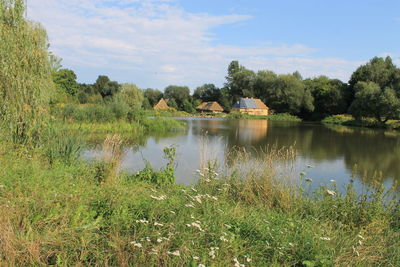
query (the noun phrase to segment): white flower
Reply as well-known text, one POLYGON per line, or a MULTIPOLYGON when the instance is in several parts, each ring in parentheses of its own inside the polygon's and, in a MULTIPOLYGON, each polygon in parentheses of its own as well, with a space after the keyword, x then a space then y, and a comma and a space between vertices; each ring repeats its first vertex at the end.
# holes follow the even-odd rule
POLYGON ((229 229, 231 229, 233 227, 227 224, 225 224, 223 225, 229 229))
POLYGON ((330 181, 331 183, 335 183, 336 181, 332 179, 330 181))
POLYGON ((135 247, 142 248, 142 244, 134 241, 130 242, 130 244, 131 244, 135 247))
POLYGON ((328 189, 327 188, 326 193, 332 196, 336 195, 336 192, 328 189))
POLYGON ((157 242, 160 243, 163 241, 163 238, 157 238, 157 242))
POLYGON ((194 222, 190 224, 186 224, 187 227, 194 227, 198 229, 203 232, 204 232, 204 231, 201 226, 199 221, 195 222, 194 222))
POLYGON ((148 237, 146 237, 146 241, 149 242, 151 242, 151 239, 148 237))
POLYGON ((154 247, 153 249, 152 247, 151 252, 147 253, 150 255, 157 255, 158 253, 158 252, 154 247))
POLYGON ((197 192, 197 190, 193 187, 191 187, 191 190, 195 192, 197 192))
POLYGON ((180 251, 176 250, 177 251, 171 251, 173 252, 168 251, 167 254, 175 256, 179 256, 178 257, 180 256, 180 251))
POLYGON ((199 257, 197 256, 193 256, 194 261, 195 260, 199 260, 199 257))
POLYGON ((332 240, 328 237, 320 237, 321 240, 329 241, 332 240))
POLYGON ((145 219, 139 219, 141 220, 136 220, 136 223, 140 223, 147 224, 150 222, 145 219))
POLYGON ((201 195, 198 195, 194 197, 194 200, 199 203, 201 204, 202 203, 201 199, 201 195))
POLYGON ((236 267, 245 267, 245 265, 244 264, 240 264, 238 260, 236 259, 238 258, 234 258, 233 260, 235 264, 233 265, 236 267))
POLYGON ((193 203, 188 203, 190 204, 185 204, 185 207, 195 208, 195 207, 193 203))
POLYGON ((164 226, 162 223, 154 222, 154 225, 157 226, 164 226))
POLYGON ((252 260, 252 259, 246 256, 246 261, 250 263, 252 260))
POLYGON ((224 242, 228 242, 230 241, 226 238, 224 237, 226 236, 222 236, 221 235, 220 240, 224 242))
POLYGON ((155 193, 158 191, 152 188, 150 188, 151 191, 155 193))
POLYGON ((212 259, 215 259, 216 255, 215 257, 215 250, 211 250, 209 253, 209 257, 210 255, 212 259))
POLYGON ((358 237, 363 240, 366 239, 361 235, 359 233, 358 237))
POLYGON ((173 214, 175 214, 177 213, 173 211, 169 211, 173 214))
POLYGON ((198 267, 205 267, 205 265, 203 264, 199 264, 198 267))
POLYGON ((150 197, 154 199, 159 201, 164 200, 167 198, 165 195, 162 195, 158 197, 156 196, 150 195, 150 197))

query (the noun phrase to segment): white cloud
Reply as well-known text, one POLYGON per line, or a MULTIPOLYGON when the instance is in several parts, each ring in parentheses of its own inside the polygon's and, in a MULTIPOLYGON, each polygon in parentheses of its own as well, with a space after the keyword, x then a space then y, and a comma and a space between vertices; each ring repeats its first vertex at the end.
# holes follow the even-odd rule
POLYGON ((121 82, 134 82, 143 87, 157 87, 161 89, 170 84, 184 84, 193 87, 210 81, 222 86, 227 67, 231 60, 239 59, 242 64, 251 69, 270 69, 279 73, 286 73, 298 70, 305 76, 326 75, 347 80, 351 72, 361 63, 335 58, 312 58, 313 49, 300 44, 284 45, 265 44, 247 47, 213 43, 221 43, 217 36, 211 34, 211 29, 217 26, 245 21, 252 18, 247 15, 236 14, 228 15, 214 15, 185 12, 174 0, 125 0, 121 1, 103 0, 71 0, 67 1, 45 0, 30 0, 28 7, 28 16, 32 19, 43 23, 48 32, 52 50, 62 58, 65 66, 76 70, 78 77, 86 82, 92 82, 96 79, 86 73, 109 74, 111 79, 117 79, 121 82))

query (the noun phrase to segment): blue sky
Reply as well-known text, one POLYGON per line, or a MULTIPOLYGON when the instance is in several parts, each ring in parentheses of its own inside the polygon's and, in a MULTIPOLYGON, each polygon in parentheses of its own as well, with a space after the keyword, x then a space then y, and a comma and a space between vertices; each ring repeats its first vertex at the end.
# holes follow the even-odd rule
POLYGON ((157 88, 162 90, 170 84, 187 85, 192 89, 205 83, 215 83, 218 87, 223 85, 227 67, 232 60, 237 60, 246 67, 255 70, 271 70, 277 73, 290 73, 297 70, 305 77, 312 77, 324 74, 330 77, 347 81, 353 71, 359 66, 375 56, 391 55, 396 64, 400 64, 400 1, 396 0, 302 0, 256 1, 234 0, 90 0, 71 0, 67 1, 45 0, 28 0, 28 17, 43 24, 47 30, 52 50, 63 59, 63 67, 73 69, 76 73, 80 82, 93 83, 98 75, 107 75, 112 79, 121 82, 132 82, 143 88, 157 88))

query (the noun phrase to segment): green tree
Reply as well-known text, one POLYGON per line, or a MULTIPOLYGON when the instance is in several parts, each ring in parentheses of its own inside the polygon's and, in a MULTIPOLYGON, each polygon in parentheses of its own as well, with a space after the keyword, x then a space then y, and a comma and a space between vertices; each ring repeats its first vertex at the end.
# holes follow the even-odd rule
POLYGON ((297 78, 296 76, 288 74, 289 75, 279 75, 274 81, 271 86, 265 87, 265 92, 266 104, 271 108, 279 112, 287 112, 293 114, 298 114, 302 111, 314 111, 313 100, 310 91, 305 90, 305 87, 302 81, 297 78))
POLYGON ((66 69, 60 69, 52 74, 53 77, 53 81, 60 90, 67 93, 68 94, 74 96, 78 93, 79 85, 76 80, 77 78, 76 74, 72 70, 66 69))
POLYGON ((54 91, 54 85, 52 80, 46 31, 37 23, 28 22, 24 17, 24 1, 20 0, 0 0, 0 120, 4 133, 16 143, 34 143, 40 136, 42 126, 47 122, 48 106, 49 100, 54 91))
POLYGON ((346 103, 344 96, 347 85, 340 81, 335 79, 333 80, 325 76, 321 76, 313 79, 307 79, 303 81, 304 84, 307 91, 311 92, 313 99, 313 103, 315 108, 313 114, 309 114, 307 115, 315 118, 320 119, 326 116, 334 114, 338 114, 346 112, 347 108, 346 103))
POLYGON ((356 91, 355 87, 357 83, 361 81, 368 82, 373 82, 377 84, 381 88, 391 88, 396 91, 397 96, 400 96, 400 69, 395 66, 392 61, 391 57, 387 56, 384 60, 384 58, 376 57, 372 58, 368 63, 359 67, 352 75, 349 81, 349 92, 347 97, 350 104, 354 98, 356 91))
POLYGON ((226 77, 227 83, 226 81, 225 86, 228 90, 232 98, 233 102, 235 102, 241 97, 254 97, 255 95, 253 89, 253 84, 256 76, 254 72, 245 68, 244 66, 239 65, 238 61, 232 61, 228 68, 228 74, 226 77))
POLYGON ((354 100, 349 109, 351 113, 356 119, 360 119, 362 117, 373 117, 379 122, 383 124, 390 119, 395 119, 400 117, 400 100, 397 96, 395 91, 391 88, 387 87, 383 89, 377 83, 373 82, 366 82, 360 81, 355 86, 355 96, 354 100))
POLYGON ((152 107, 157 104, 159 100, 163 97, 163 93, 160 91, 156 89, 153 89, 149 88, 144 90, 144 97, 149 100, 148 101, 151 107, 152 107))
POLYGON ((219 101, 221 97, 221 90, 218 88, 213 84, 205 84, 201 86, 196 88, 193 94, 193 98, 195 99, 199 99, 204 102, 213 101, 219 101))
POLYGON ((171 85, 167 87, 166 86, 164 93, 164 97, 170 100, 172 100, 172 99, 176 102, 178 109, 183 110, 184 108, 184 100, 186 100, 190 101, 190 91, 188 87, 186 86, 181 86, 171 85))
POLYGON ((121 85, 121 90, 118 94, 119 99, 124 102, 128 105, 130 109, 137 110, 141 108, 142 107, 142 103, 144 98, 142 90, 138 88, 135 84, 127 83, 125 83, 121 85))
POLYGON ((107 76, 100 75, 97 79, 95 84, 94 85, 99 94, 101 95, 103 99, 105 99, 112 98, 120 89, 120 85, 115 81, 109 81, 111 80, 107 76))

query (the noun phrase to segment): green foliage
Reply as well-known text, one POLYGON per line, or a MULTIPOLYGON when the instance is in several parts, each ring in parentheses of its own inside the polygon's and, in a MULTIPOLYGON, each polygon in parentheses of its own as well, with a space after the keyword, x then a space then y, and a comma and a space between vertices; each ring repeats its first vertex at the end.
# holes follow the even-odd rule
POLYGON ((129 106, 130 110, 138 110, 142 108, 142 103, 144 98, 142 90, 141 90, 134 84, 125 83, 121 85, 121 91, 115 96, 122 102, 124 102, 129 106))
POLYGON ((288 113, 284 113, 272 114, 267 116, 257 115, 251 115, 243 113, 231 113, 226 117, 229 119, 262 119, 278 121, 301 121, 301 119, 299 117, 292 115, 288 113))
POLYGON ((51 77, 51 71, 49 61, 49 55, 46 31, 38 24, 24 20, 24 13, 25 9, 23 0, 16 0, 12 1, 0 0, 0 100, 0 117, 1 127, 7 137, 17 143, 33 143, 39 138, 46 121, 47 115, 47 106, 54 87, 51 77))
POLYGON ((383 89, 377 84, 373 82, 357 82, 354 88, 355 90, 355 96, 354 100, 349 109, 350 113, 357 119, 360 119, 362 117, 374 117, 379 123, 384 123, 390 119, 400 118, 400 98, 397 97, 396 92, 392 89, 388 87, 383 89))
POLYGON ((79 85, 76 81, 76 75, 72 70, 66 69, 61 69, 57 71, 52 73, 53 79, 53 81, 59 89, 63 92, 73 96, 77 94, 79 86, 79 85))
POLYGON ((146 163, 146 167, 144 169, 133 175, 129 176, 129 179, 135 179, 147 182, 158 185, 167 184, 173 184, 175 181, 175 177, 174 173, 176 156, 176 148, 172 146, 164 148, 164 156, 168 161, 166 167, 158 171, 153 170, 149 162, 146 163))
POLYGON ((79 133, 60 128, 54 125, 49 125, 43 138, 44 150, 45 155, 49 161, 50 165, 58 161, 64 164, 71 164, 75 162, 80 157, 84 144, 83 137, 79 133))
POLYGON ((103 99, 109 99, 113 97, 119 90, 120 92, 121 86, 116 81, 112 81, 106 76, 99 75, 97 79, 94 85, 94 86, 99 94, 101 95, 103 99))
MULTIPOLYGON (((164 96, 169 102, 173 100, 176 104, 177 108, 181 110, 184 110, 184 101, 190 99, 190 91, 188 87, 186 86, 181 86, 171 85, 167 87, 166 87, 164 92, 164 96)), ((174 106, 170 105, 170 103, 168 102, 168 106, 175 108, 174 106)))
POLYGON ((151 107, 151 108, 158 103, 159 100, 163 97, 163 93, 160 91, 156 89, 147 88, 149 89, 145 89, 143 95, 144 93, 144 98, 148 100, 149 104, 151 107))

